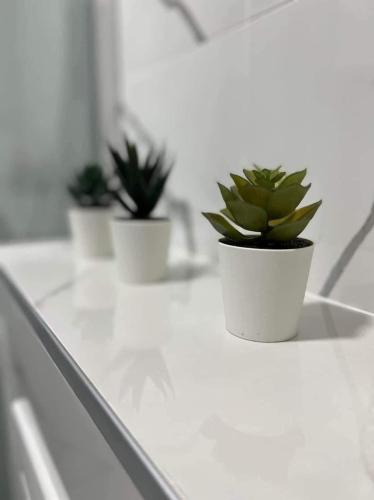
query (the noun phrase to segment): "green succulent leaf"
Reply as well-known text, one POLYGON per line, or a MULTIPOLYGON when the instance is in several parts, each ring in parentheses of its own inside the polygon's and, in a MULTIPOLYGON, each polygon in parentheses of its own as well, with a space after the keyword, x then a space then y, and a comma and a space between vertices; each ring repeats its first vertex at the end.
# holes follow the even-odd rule
POLYGON ((234 182, 235 185, 238 189, 239 190, 243 187, 247 186, 249 184, 248 180, 244 178, 241 176, 234 174, 230 174, 231 177, 234 182))
POLYGON ((251 239, 285 242, 295 239, 303 231, 315 214, 322 202, 320 201, 297 209, 310 188, 310 184, 306 186, 300 185, 307 173, 306 169, 287 175, 282 166, 272 169, 264 168, 254 164, 253 169, 243 169, 244 176, 234 174, 230 174, 235 184, 229 188, 219 183, 220 192, 225 202, 226 206, 219 214, 205 213, 205 216, 220 234, 234 241, 242 241, 246 243, 251 239), (248 235, 245 231, 253 231, 262 235, 248 235), (241 227, 245 233, 240 232, 241 227))
POLYGON ((276 241, 287 241, 296 238, 306 227, 315 214, 322 202, 321 200, 317 202, 299 209, 292 214, 282 223, 277 225, 270 231, 266 235, 266 239, 276 241))
POLYGON ((251 184, 255 185, 256 183, 256 178, 253 171, 249 169, 244 169, 243 171, 246 177, 251 184))
POLYGON ((288 241, 294 239, 304 230, 307 225, 309 221, 301 219, 302 220, 282 224, 275 227, 269 232, 265 235, 267 240, 278 241, 288 241))
POLYGON ((271 191, 262 187, 258 186, 253 186, 247 183, 246 186, 238 187, 238 191, 242 199, 247 202, 251 204, 255 205, 264 209, 266 209, 269 199, 271 195, 271 191))
POLYGON ((211 224, 220 234, 233 241, 241 241, 246 239, 246 237, 236 229, 220 214, 203 212, 203 214, 211 224))
POLYGON ((225 202, 236 200, 238 197, 235 193, 222 184, 218 182, 218 184, 220 191, 222 197, 225 202))
POLYGON ((266 169, 264 169, 264 168, 254 163, 253 164, 253 165, 256 171, 261 172, 266 169))
POLYGON ((220 211, 221 215, 222 214, 233 222, 236 223, 236 222, 232 214, 228 208, 227 207, 221 210, 220 211))
POLYGON ((77 205, 80 206, 105 207, 110 205, 112 197, 108 184, 108 179, 106 178, 100 165, 94 164, 88 164, 75 174, 67 187, 69 193, 77 205))
POLYGON ((313 217, 322 203, 322 200, 319 200, 319 201, 309 205, 300 208, 296 210, 288 217, 287 217, 286 221, 296 221, 307 218, 308 218, 309 222, 313 217))
POLYGON ((267 225, 267 214, 265 210, 257 206, 253 205, 241 200, 235 200, 227 203, 227 207, 234 218, 237 224, 241 227, 247 230, 254 231, 262 231, 266 229, 267 225))
POLYGON ((241 197, 238 189, 236 185, 234 185, 230 187, 230 191, 234 194, 236 198, 241 199, 241 197))
POLYGON ((271 179, 274 184, 278 183, 286 174, 285 172, 280 172, 273 177, 271 177, 271 179))
POLYGON ((274 184, 266 174, 264 174, 264 171, 261 171, 255 170, 254 173, 256 180, 256 184, 266 189, 267 189, 271 190, 274 186, 274 184))
POLYGON ((301 183, 304 179, 307 173, 307 169, 304 169, 304 170, 292 173, 285 177, 281 184, 281 187, 286 187, 295 184, 301 184, 301 183))
POLYGON ((294 184, 294 185, 283 187, 282 186, 272 193, 267 206, 267 210, 270 220, 281 218, 293 212, 305 196, 311 185, 305 186, 294 184))
POLYGON ((274 227, 284 222, 289 217, 287 214, 287 216, 277 219, 269 220, 268 223, 269 227, 274 227))
POLYGON ((282 167, 281 165, 271 171, 270 178, 270 179, 274 181, 277 176, 280 175, 283 177, 285 174, 285 172, 280 172, 280 170, 282 167))

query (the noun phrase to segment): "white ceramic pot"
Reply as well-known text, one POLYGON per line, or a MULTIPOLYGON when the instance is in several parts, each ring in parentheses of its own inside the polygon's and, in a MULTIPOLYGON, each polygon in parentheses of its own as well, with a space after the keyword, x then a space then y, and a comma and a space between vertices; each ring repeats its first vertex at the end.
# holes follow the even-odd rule
POLYGON ((226 326, 229 332, 244 339, 262 342, 276 342, 288 340, 297 334, 298 326, 310 268, 314 245, 295 249, 280 250, 247 248, 225 244, 220 241, 219 245, 220 263, 226 326))
POLYGON ((76 207, 69 210, 69 219, 71 232, 73 239, 73 243, 77 254, 81 257, 87 258, 104 257, 113 255, 110 227, 110 221, 112 212, 110 208, 92 208, 94 207, 80 208, 76 207))
POLYGON ((116 218, 112 220, 112 231, 114 248, 119 276, 120 280, 127 283, 144 283, 158 281, 164 277, 166 270, 170 238, 170 221, 167 219, 158 219, 140 220, 132 219, 116 218))

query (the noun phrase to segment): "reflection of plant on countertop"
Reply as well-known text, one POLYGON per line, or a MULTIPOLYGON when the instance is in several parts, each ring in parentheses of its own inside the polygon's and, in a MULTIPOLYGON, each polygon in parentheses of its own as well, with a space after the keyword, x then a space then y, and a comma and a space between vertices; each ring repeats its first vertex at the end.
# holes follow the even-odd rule
POLYGON ((108 181, 103 172, 102 168, 96 164, 87 164, 75 174, 68 185, 68 191, 78 207, 107 207, 111 204, 112 196, 109 194, 108 181))
POLYGON ((279 167, 275 169, 260 168, 256 165, 254 169, 244 169, 245 177, 235 174, 231 174, 234 185, 228 188, 219 183, 220 191, 226 206, 219 214, 209 212, 203 214, 217 231, 225 237, 227 241, 242 246, 262 248, 295 248, 302 245, 302 241, 296 239, 306 227, 315 214, 322 202, 320 201, 297 209, 312 184, 305 186, 301 184, 307 173, 306 169, 286 175, 279 167), (261 234, 256 236, 239 231, 235 226, 239 226, 243 230, 256 232, 261 234))
POLYGON ((116 175, 120 183, 123 194, 119 190, 113 191, 113 196, 134 219, 149 219, 159 200, 162 195, 172 167, 166 165, 166 157, 164 151, 158 152, 150 151, 146 156, 145 160, 141 160, 136 144, 132 143, 126 139, 125 142, 126 156, 121 155, 116 149, 110 147, 110 152, 112 157, 116 175))

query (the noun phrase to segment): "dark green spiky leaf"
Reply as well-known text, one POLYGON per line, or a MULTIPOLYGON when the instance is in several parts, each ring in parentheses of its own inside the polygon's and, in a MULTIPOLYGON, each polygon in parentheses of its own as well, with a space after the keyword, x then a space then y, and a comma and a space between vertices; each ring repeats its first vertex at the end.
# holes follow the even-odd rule
POLYGON ((220 214, 203 212, 203 214, 211 224, 220 234, 233 241, 242 241, 246 239, 246 237, 236 229, 220 214))
POLYGON ((292 213, 301 202, 311 185, 303 186, 295 184, 290 186, 285 187, 281 187, 272 193, 267 206, 267 210, 270 220, 281 218, 292 213))
POLYGON ((155 182, 155 183, 152 187, 151 191, 148 195, 148 203, 146 206, 149 212, 144 215, 148 216, 153 211, 159 200, 164 190, 166 183, 171 171, 171 167, 164 175, 159 177, 155 182))
POLYGON ((289 186, 295 184, 301 184, 301 183, 304 179, 307 173, 307 169, 304 169, 304 170, 292 173, 285 177, 281 184, 281 187, 284 187, 289 186))
POLYGON ((117 190, 116 197, 119 200, 123 207, 130 211, 135 218, 148 218, 156 206, 164 190, 170 171, 165 169, 165 152, 163 151, 157 154, 152 150, 149 152, 144 161, 141 161, 138 154, 136 145, 126 140, 126 157, 122 157, 121 154, 111 147, 110 151, 117 176, 126 194, 130 199, 135 208, 133 210, 123 198, 117 190))
POLYGON ((127 155, 129 160, 129 164, 134 167, 134 168, 139 166, 139 162, 138 158, 137 149, 135 145, 130 142, 126 139, 125 138, 125 142, 127 151, 127 155))
POLYGON ((266 229, 267 225, 267 214, 265 210, 257 206, 253 205, 241 200, 235 200, 227 202, 227 206, 230 212, 233 216, 237 224, 244 229, 254 231, 262 231, 266 229))
POLYGON ((287 241, 296 238, 306 227, 315 214, 323 201, 319 201, 312 204, 301 208, 297 210, 282 223, 275 226, 272 230, 267 233, 266 237, 268 240, 279 241, 287 241))

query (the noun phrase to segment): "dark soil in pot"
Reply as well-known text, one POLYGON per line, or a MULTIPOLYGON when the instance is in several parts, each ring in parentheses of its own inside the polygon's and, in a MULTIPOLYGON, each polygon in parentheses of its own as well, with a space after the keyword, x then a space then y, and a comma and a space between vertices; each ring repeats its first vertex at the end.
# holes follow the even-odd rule
POLYGON ((247 241, 242 242, 232 241, 226 238, 219 239, 220 242, 230 246, 246 248, 258 249, 277 250, 286 250, 304 248, 313 245, 313 242, 310 240, 302 238, 298 238, 291 240, 283 242, 269 241, 255 237, 252 240, 252 238, 247 241))
POLYGON ((116 215, 115 217, 114 215, 114 220, 124 221, 129 222, 141 222, 162 221, 166 221, 170 220, 169 218, 165 217, 160 217, 140 218, 136 218, 124 216, 116 215))

